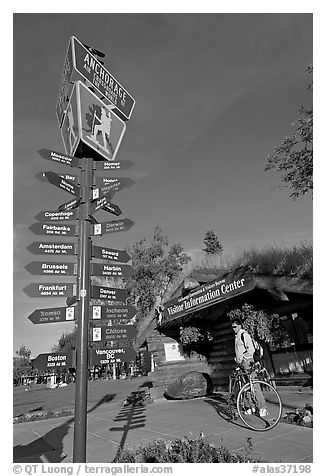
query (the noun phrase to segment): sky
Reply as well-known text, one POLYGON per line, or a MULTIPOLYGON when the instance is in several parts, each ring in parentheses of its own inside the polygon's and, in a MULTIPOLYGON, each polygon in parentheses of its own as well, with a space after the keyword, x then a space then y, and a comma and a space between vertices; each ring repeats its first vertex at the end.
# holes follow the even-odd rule
MULTIPOLYGON (((199 256, 206 230, 214 229, 227 254, 252 246, 261 247, 277 243, 286 246, 312 240, 313 214, 311 195, 292 201, 289 191, 278 188, 281 183, 279 174, 264 171, 266 158, 284 137, 294 132, 291 124, 297 118, 300 105, 311 105, 312 96, 306 88, 309 79, 304 68, 313 61, 313 36, 312 13, 182 13, 178 14, 110 13, 15 13, 13 26, 13 266, 13 352, 24 344, 32 351, 32 357, 51 351, 63 331, 72 329, 73 324, 33 325, 27 317, 34 309, 65 306, 65 299, 40 299, 28 297, 22 290, 30 282, 55 281, 29 274, 24 268, 29 262, 43 259, 32 254, 25 248, 34 241, 52 241, 31 232, 28 227, 35 222, 35 215, 42 210, 53 210, 72 197, 49 183, 42 183, 34 176, 41 171, 68 172, 73 170, 45 160, 37 153, 37 149, 45 148, 64 153, 64 148, 55 112, 55 108, 66 50, 71 36, 106 53, 105 66, 135 99, 136 103, 117 156, 117 160, 131 160, 134 164, 132 169, 111 174, 132 178, 136 184, 117 193, 113 200, 124 211, 121 217, 133 220, 136 224, 128 231, 94 238, 94 244, 120 249, 143 238, 150 240, 155 226, 159 224, 171 243, 180 243, 191 256, 199 256)), ((97 212, 96 217, 101 223, 117 218, 105 212, 97 212)))

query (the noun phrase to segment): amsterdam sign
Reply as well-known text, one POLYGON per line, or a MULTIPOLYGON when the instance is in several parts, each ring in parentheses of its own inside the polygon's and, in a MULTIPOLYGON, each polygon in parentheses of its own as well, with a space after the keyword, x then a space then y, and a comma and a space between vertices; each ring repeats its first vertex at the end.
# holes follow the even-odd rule
POLYGON ((60 307, 58 308, 53 308, 37 309, 33 311, 34 312, 27 317, 33 324, 38 324, 53 323, 73 321, 76 320, 76 307, 60 307))
POLYGON ((32 242, 27 248, 30 252, 36 255, 77 255, 78 251, 77 250, 77 244, 68 242, 64 243, 54 242, 32 242))

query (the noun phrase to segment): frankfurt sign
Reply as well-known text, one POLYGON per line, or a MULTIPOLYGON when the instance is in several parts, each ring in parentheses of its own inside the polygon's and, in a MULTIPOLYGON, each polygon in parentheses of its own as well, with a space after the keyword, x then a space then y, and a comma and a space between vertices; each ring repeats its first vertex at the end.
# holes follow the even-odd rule
POLYGON ((23 290, 29 297, 48 297, 46 298, 55 297, 65 297, 76 294, 76 284, 70 283, 46 283, 31 283, 26 286, 23 290))

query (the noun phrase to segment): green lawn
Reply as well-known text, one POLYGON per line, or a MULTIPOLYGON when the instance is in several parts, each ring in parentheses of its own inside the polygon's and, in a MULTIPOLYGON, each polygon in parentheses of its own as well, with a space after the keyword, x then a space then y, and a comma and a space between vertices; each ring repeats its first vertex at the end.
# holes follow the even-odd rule
MULTIPOLYGON (((28 387, 14 387, 13 392, 13 417, 24 415, 29 412, 46 411, 57 411, 63 409, 74 409, 75 401, 75 384, 71 383, 66 387, 49 390, 45 385, 34 385, 30 387, 28 391, 24 390, 28 387)), ((145 377, 128 380, 108 380, 90 381, 88 388, 88 408, 89 410, 97 406, 114 401, 115 402, 122 402, 131 392, 139 390, 139 386, 144 389, 147 387, 146 383, 149 379, 145 377)))

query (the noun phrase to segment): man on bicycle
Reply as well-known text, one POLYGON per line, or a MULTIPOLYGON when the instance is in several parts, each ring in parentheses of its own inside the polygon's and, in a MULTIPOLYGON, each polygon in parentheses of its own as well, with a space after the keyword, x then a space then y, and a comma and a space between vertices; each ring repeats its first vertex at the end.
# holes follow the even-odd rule
MULTIPOLYGON (((243 329, 241 325, 241 321, 237 318, 232 321, 232 328, 235 334, 235 355, 236 353, 235 361, 246 371, 251 373, 251 377, 253 378, 256 376, 255 372, 252 368, 255 361, 253 357, 255 349, 252 339, 248 332, 243 329)), ((258 404, 259 408, 259 413, 262 417, 267 415, 267 412, 265 399, 259 384, 255 384, 255 390, 258 404)), ((252 409, 248 409, 248 413, 252 413, 252 409)))

